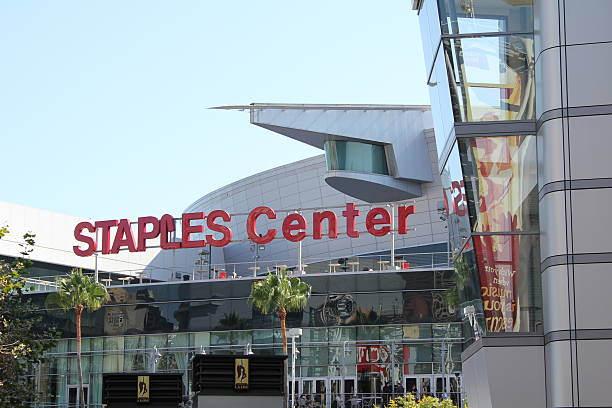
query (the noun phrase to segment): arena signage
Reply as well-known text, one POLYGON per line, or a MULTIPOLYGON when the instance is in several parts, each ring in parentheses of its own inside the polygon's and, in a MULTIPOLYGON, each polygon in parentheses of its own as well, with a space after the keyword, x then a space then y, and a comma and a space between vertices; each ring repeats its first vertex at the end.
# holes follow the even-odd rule
MULTIPOLYGON (((145 251, 149 240, 159 239, 159 246, 164 249, 194 248, 207 246, 222 247, 232 242, 232 230, 221 222, 229 223, 233 216, 222 210, 214 210, 207 214, 200 212, 181 214, 181 231, 182 239, 179 243, 169 240, 169 235, 177 230, 174 216, 165 213, 160 219, 150 216, 140 217, 136 223, 136 236, 132 228, 132 223, 127 219, 77 223, 74 232, 74 238, 85 246, 74 245, 73 250, 76 255, 86 257, 98 252, 98 244, 94 237, 99 230, 101 238, 101 254, 117 253, 125 248, 130 252, 138 252, 145 251), (194 240, 192 234, 205 233, 206 229, 218 235, 205 234, 202 239, 194 240)), ((376 237, 386 236, 391 230, 393 225, 393 215, 397 216, 397 233, 406 234, 408 230, 407 217, 415 212, 414 206, 396 206, 397 214, 391 214, 388 209, 381 207, 374 207, 367 212, 365 221, 367 232, 376 237)), ((278 233, 277 229, 269 229, 264 233, 257 231, 257 221, 261 216, 271 220, 277 219, 277 214, 272 208, 261 206, 254 209, 248 214, 246 222, 246 231, 249 239, 258 244, 267 244, 277 237, 278 233)), ((298 242, 307 237, 308 222, 302 214, 296 212, 287 214, 282 222, 282 235, 287 241, 298 242)), ((322 225, 325 220, 327 224, 327 236, 331 239, 338 238, 338 219, 336 213, 328 211, 312 212, 312 238, 317 241, 323 238, 322 225)), ((357 238, 361 235, 355 228, 356 219, 361 213, 353 203, 347 203, 342 215, 346 220, 346 234, 352 238, 357 238)))

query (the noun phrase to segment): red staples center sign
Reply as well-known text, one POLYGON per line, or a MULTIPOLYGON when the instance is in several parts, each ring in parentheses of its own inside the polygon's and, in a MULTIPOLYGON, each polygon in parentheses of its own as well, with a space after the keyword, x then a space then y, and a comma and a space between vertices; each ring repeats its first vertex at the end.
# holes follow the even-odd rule
MULTIPOLYGON (((98 244, 94 237, 99 229, 101 238, 101 254, 117 253, 125 248, 130 252, 146 251, 148 240, 159 239, 159 246, 163 249, 196 248, 208 246, 223 247, 232 242, 232 230, 225 223, 232 221, 232 215, 222 210, 214 210, 209 213, 199 212, 181 214, 181 242, 170 241, 168 235, 177 231, 174 217, 166 213, 160 219, 150 216, 138 218, 136 235, 132 228, 132 223, 127 219, 77 223, 74 232, 74 238, 82 244, 73 246, 73 250, 76 255, 84 257, 94 254, 98 249, 98 244), (192 239, 192 234, 204 234, 203 239, 192 239), (206 234, 207 230, 218 235, 206 234), (202 222, 194 224, 198 219, 202 222)), ((271 220, 277 219, 277 214, 272 208, 261 206, 254 209, 248 214, 245 227, 249 239, 258 244, 266 244, 275 239, 278 233, 277 229, 269 229, 263 233, 257 231, 257 221, 261 216, 271 220)), ((374 207, 366 213, 366 229, 371 235, 379 237, 384 236, 392 230, 392 215, 386 208, 374 207)), ((292 242, 299 242, 307 236, 308 223, 305 217, 298 213, 290 213, 282 220, 282 234, 285 239, 292 242)), ((328 238, 333 239, 338 238, 338 216, 332 211, 312 212, 312 239, 317 240, 322 239, 322 223, 326 221, 328 238)), ((360 234, 355 228, 356 218, 360 216, 360 212, 353 203, 347 203, 342 215, 346 220, 346 235, 352 238, 358 238, 360 234)), ((414 206, 397 206, 397 233, 406 234, 408 230, 407 217, 415 212, 414 206)))

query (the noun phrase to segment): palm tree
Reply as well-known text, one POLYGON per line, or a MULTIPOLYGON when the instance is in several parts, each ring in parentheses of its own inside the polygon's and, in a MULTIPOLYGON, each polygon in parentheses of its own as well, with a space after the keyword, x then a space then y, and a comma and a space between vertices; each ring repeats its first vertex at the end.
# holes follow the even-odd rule
POLYGON ((254 283, 251 290, 250 299, 254 306, 264 314, 276 312, 279 318, 280 318, 284 353, 287 354, 286 317, 288 312, 294 312, 303 310, 306 306, 312 289, 309 284, 296 277, 287 277, 284 267, 279 273, 269 273, 265 280, 258 281, 254 283))
POLYGON ((79 372, 79 381, 80 391, 79 406, 85 407, 83 379, 81 360, 81 318, 84 310, 97 310, 109 299, 109 295, 105 287, 101 284, 97 282, 90 276, 84 275, 80 268, 73 268, 71 274, 66 278, 62 278, 57 280, 58 291, 49 295, 48 303, 51 305, 56 305, 67 311, 71 309, 75 310, 76 330, 77 361, 79 372))

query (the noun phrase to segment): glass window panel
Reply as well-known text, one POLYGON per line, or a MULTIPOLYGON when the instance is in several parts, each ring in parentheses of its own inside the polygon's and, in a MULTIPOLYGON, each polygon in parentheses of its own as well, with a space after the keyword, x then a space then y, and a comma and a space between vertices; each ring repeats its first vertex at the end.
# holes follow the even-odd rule
POLYGON ((455 258, 454 262, 455 268, 455 277, 457 284, 457 289, 450 301, 456 303, 462 318, 463 334, 466 340, 466 346, 472 343, 475 338, 483 334, 484 330, 484 319, 481 295, 481 289, 474 248, 473 241, 470 239, 459 256, 455 258))
POLYGON ((312 296, 309 301, 309 307, 304 313, 305 326, 328 326, 351 325, 356 324, 356 297, 363 295, 343 294, 338 295, 320 296, 312 296))
MULTIPOLYGON (((170 300, 183 299, 181 300, 200 299, 207 299, 211 297, 211 291, 210 289, 212 285, 208 283, 194 283, 179 285, 173 285, 178 287, 177 291, 178 297, 170 300)), ((204 275, 207 276, 207 273, 204 275)))
POLYGON ((435 50, 439 40, 441 32, 437 1, 425 1, 419 13, 419 24, 421 32, 421 36, 423 43, 423 52, 425 59, 425 66, 429 67, 433 61, 435 50))
POLYGON ((444 201, 438 206, 439 212, 442 211, 441 218, 447 220, 447 226, 452 250, 455 251, 463 246, 464 241, 469 237, 470 231, 470 225, 468 213, 468 205, 464 185, 464 180, 459 153, 459 147, 455 144, 441 174, 444 201))
POLYGON ((381 308, 379 310, 381 317, 381 324, 397 324, 406 323, 403 308, 403 299, 402 292, 388 292, 390 293, 381 294, 379 298, 381 308))
POLYGON ((533 120, 535 115, 535 89, 533 68, 534 64, 533 37, 529 35, 508 35, 506 36, 445 39, 438 56, 446 65, 451 97, 453 101, 454 117, 456 122, 500 121, 507 120, 533 120))
POLYGON ((262 314, 258 309, 249 304, 249 306, 251 309, 252 318, 251 323, 251 327, 260 329, 267 328, 273 328, 275 323, 278 320, 274 313, 262 314))
POLYGON ((238 300, 224 300, 224 307, 220 308, 223 314, 219 319, 215 328, 219 330, 245 330, 251 326, 252 312, 252 305, 244 299, 238 300), (226 306, 229 306, 229 311, 226 311, 226 306))
POLYGON ((334 343, 343 342, 347 341, 349 345, 356 340, 356 327, 347 327, 341 328, 337 327, 328 328, 328 338, 330 343, 334 343))
POLYGON ((104 348, 105 352, 103 360, 103 371, 111 373, 114 372, 122 372, 124 367, 124 357, 123 353, 124 347, 124 342, 123 337, 108 337, 104 339, 104 348))
MULTIPOLYGON (((127 322, 135 321, 137 329, 143 326, 145 333, 164 333, 171 332, 174 326, 172 322, 168 321, 168 308, 163 304, 150 304, 146 305, 129 306, 125 309, 127 322)), ((131 323, 128 323, 130 328, 132 328, 131 323)))
POLYGON ((145 336, 127 336, 124 341, 125 345, 124 372, 139 371, 146 371, 146 356, 147 352, 146 347, 146 341, 145 336))
POLYGON ((539 249, 539 235, 487 235, 473 237, 475 247, 485 325, 487 332, 542 332, 542 300, 539 249))
POLYGON ((327 347, 309 347, 303 346, 299 348, 300 354, 300 361, 302 365, 327 365, 329 360, 327 347))
MULTIPOLYGON (((384 291, 397 291, 405 289, 413 289, 409 286, 413 283, 413 278, 416 275, 403 273, 385 273, 383 274, 378 274, 378 282, 379 290, 384 291)), ((398 265, 402 262, 409 262, 411 267, 417 267, 419 259, 418 260, 419 255, 402 255, 397 253, 396 251, 397 257, 401 257, 401 261, 399 258, 396 262, 398 265)), ((427 263, 429 266, 430 262, 428 259, 427 263)), ((428 286, 429 289, 432 286, 428 286)))
POLYGON ((240 331, 232 331, 231 334, 231 341, 232 345, 236 345, 243 346, 250 343, 251 345, 253 342, 253 336, 251 331, 246 330, 242 330, 240 331))
POLYGON ((438 0, 439 13, 441 30, 445 34, 487 33, 492 32, 525 31, 533 31, 533 23, 532 0, 438 0))
MULTIPOLYGON (((356 356, 354 346, 349 347, 328 347, 330 365, 338 366, 350 365, 355 366, 356 356)), ((339 370, 337 375, 342 375, 339 370)))
POLYGON ((230 300, 215 300, 210 303, 214 306, 214 312, 211 316, 211 327, 215 330, 227 330, 227 326, 228 322, 232 322, 232 306, 230 300))
POLYGON ((327 329, 323 328, 309 328, 303 330, 303 334, 298 340, 299 342, 303 342, 307 343, 312 342, 327 342, 328 338, 327 329))
POLYGON ((210 332, 205 332, 203 333, 194 333, 194 337, 193 344, 194 348, 199 352, 199 348, 202 346, 206 347, 210 345, 210 332))
POLYGON ((231 343, 231 337, 230 332, 211 332, 210 340, 211 344, 211 346, 217 346, 230 345, 231 343))
POLYGON ((387 164, 385 150, 384 146, 366 143, 349 141, 327 140, 324 146, 328 170, 344 170, 389 175, 387 164))
POLYGON ((538 196, 536 142, 536 136, 507 136, 505 137, 479 137, 461 140, 460 145, 465 183, 473 229, 478 232, 538 231, 538 196))
POLYGON ((357 329, 357 340, 373 340, 378 341, 380 338, 380 328, 377 326, 358 326, 357 329))
MULTIPOLYGON (((329 293, 349 293, 354 292, 358 290, 358 281, 361 275, 351 274, 346 275, 337 275, 333 278, 329 280, 329 293)), ((349 262, 357 261, 352 259, 349 262)))
POLYGON ((434 318, 432 304, 432 296, 431 292, 402 292, 403 304, 403 318, 405 322, 431 322, 435 320, 434 318))
POLYGON ((382 315, 382 305, 380 301, 380 296, 378 293, 368 294, 363 293, 355 295, 356 307, 356 311, 353 324, 360 325, 372 325, 381 323, 382 315))
POLYGON ((444 47, 444 43, 440 43, 438 52, 429 81, 429 92, 432 108, 432 116, 434 125, 437 153, 440 158, 449 142, 449 137, 454 126, 454 112, 458 110, 457 106, 456 89, 455 82, 450 82, 452 77, 447 71, 450 61, 447 57, 444 47))
POLYGON ((402 339, 403 334, 401 325, 396 327, 381 327, 380 330, 380 334, 381 338, 387 340, 398 339, 402 339))
MULTIPOLYGON (((374 273, 366 273, 362 274, 359 274, 357 280, 357 292, 375 292, 379 290, 379 282, 380 274, 374 273)), ((376 265, 376 269, 380 269, 380 265, 376 263, 378 262, 381 258, 379 257, 373 257, 374 262, 376 265)), ((363 258, 359 261, 364 262, 367 260, 363 258)))
POLYGON ((273 331, 271 330, 253 330, 252 335, 254 344, 265 344, 269 345, 273 344, 274 340, 273 339, 273 331))
POLYGON ((318 294, 327 294, 329 291, 329 276, 306 276, 303 280, 312 286, 312 290, 311 292, 313 295, 318 294))

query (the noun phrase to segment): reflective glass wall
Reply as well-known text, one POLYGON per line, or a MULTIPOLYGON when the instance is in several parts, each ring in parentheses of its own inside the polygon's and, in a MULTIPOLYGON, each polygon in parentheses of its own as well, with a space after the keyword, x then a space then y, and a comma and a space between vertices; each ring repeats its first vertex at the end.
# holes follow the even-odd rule
POLYGON ((516 133, 516 121, 534 121, 535 99, 532 2, 527 0, 426 0, 419 12, 426 62, 430 68, 428 79, 439 155, 450 242, 454 255, 456 290, 451 296, 461 313, 466 328, 465 335, 472 338, 501 332, 532 333, 542 332, 542 299, 539 272, 539 247, 538 198, 535 136, 516 133), (464 126, 459 136, 455 130, 458 124, 492 122, 498 122, 496 133, 476 132, 472 137, 464 126))
MULTIPOLYGON (((271 329, 279 326, 278 317, 272 314, 262 315, 248 301, 252 280, 197 281, 172 284, 129 285, 109 288, 110 301, 97 311, 83 313, 82 330, 84 336, 101 336, 257 329, 271 329)), ((454 284, 452 271, 443 269, 432 271, 417 270, 398 272, 363 272, 313 275, 302 278, 312 286, 312 293, 307 306, 302 312, 288 314, 287 327, 307 327, 344 326, 450 322, 457 319, 455 311, 449 311, 445 301, 445 294, 454 284)), ((74 317, 60 309, 47 306, 47 293, 29 295, 35 303, 43 309, 44 321, 62 331, 63 337, 75 337, 74 317)))
POLYGON ((419 14, 428 78, 436 138, 439 154, 453 143, 449 139, 454 123, 468 122, 523 120, 533 120, 535 115, 535 97, 532 5, 530 0, 507 1, 503 0, 426 0, 419 14))
MULTIPOLYGON (((341 380, 336 389, 338 399, 346 403, 349 394, 372 400, 382 398, 384 384, 389 380, 406 386, 417 380, 431 384, 421 390, 428 393, 459 392, 458 383, 437 384, 444 376, 458 378, 461 371, 462 327, 457 309, 448 303, 447 294, 454 284, 452 270, 350 273, 303 277, 313 286, 313 294, 304 312, 288 314, 288 327, 303 327, 303 334, 297 341, 299 353, 295 363, 301 393, 319 394, 329 402, 326 408, 331 408, 333 381, 341 380)), ((90 397, 90 406, 99 406, 103 373, 130 372, 170 372, 183 374, 185 394, 189 393, 190 358, 196 353, 225 354, 242 354, 247 344, 251 344, 255 354, 282 354, 282 340, 276 315, 261 315, 247 302, 252 280, 232 280, 222 282, 191 282, 168 284, 130 285, 109 288, 111 299, 107 305, 83 318, 83 370, 90 397)), ((46 309, 46 321, 61 330, 63 337, 50 352, 46 361, 38 370, 36 383, 44 397, 42 407, 67 404, 71 389, 78 383, 75 350, 73 314, 53 309, 46 309)), ((46 294, 28 295, 38 304, 45 307, 46 294)))
POLYGON ((457 141, 442 172, 443 185, 448 211, 449 234, 455 255, 455 276, 458 291, 456 300, 467 327, 466 333, 476 337, 489 333, 510 332, 540 332, 542 328, 542 306, 541 283, 539 273, 539 243, 538 198, 535 135, 462 138, 457 141))
MULTIPOLYGON (((461 352, 462 348, 461 327, 459 323, 425 324, 351 327, 305 328, 296 344, 299 352, 295 362, 298 391, 313 398, 317 395, 330 401, 321 407, 331 408, 333 399, 345 403, 352 398, 380 400, 384 397, 383 386, 387 381, 405 386, 416 380, 427 381, 430 389, 421 389, 422 393, 440 395, 445 392, 452 393, 453 400, 460 401, 459 388, 450 384, 446 389, 435 382, 445 377, 457 378, 461 372, 461 352), (343 380, 336 392, 336 396, 330 395, 333 380, 343 380), (316 383, 320 381, 321 385, 317 391, 316 383), (313 387, 308 389, 311 380, 313 387)), ((183 375, 184 395, 190 394, 191 357, 203 351, 209 354, 242 354, 246 344, 250 344, 255 355, 282 355, 282 342, 280 330, 270 330, 244 330, 83 338, 82 359, 84 382, 89 389, 89 407, 101 407, 102 377, 104 373, 128 373, 143 372, 178 373, 183 375)), ((79 382, 75 355, 76 349, 75 339, 61 339, 48 354, 46 361, 38 367, 34 382, 42 394, 39 407, 67 406, 71 391, 79 382)), ((293 363, 290 357, 288 364, 290 373, 293 363)))

